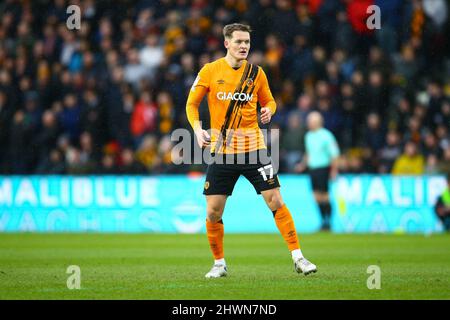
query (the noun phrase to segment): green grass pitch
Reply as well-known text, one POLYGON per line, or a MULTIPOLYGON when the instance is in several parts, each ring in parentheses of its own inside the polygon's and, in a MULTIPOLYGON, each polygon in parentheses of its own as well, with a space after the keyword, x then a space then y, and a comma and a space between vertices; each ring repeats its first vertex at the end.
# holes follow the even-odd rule
POLYGON ((311 299, 450 299, 450 235, 350 235, 323 233, 300 235, 303 254, 318 266, 318 273, 307 276, 296 274, 287 249, 279 234, 225 234, 225 251, 230 277, 218 279, 205 279, 204 275, 213 264, 205 234, 189 235, 134 234, 14 234, 2 233, 0 237, 0 299, 212 299, 280 299, 284 300, 311 299), (65 271, 69 265, 78 265, 81 270, 81 290, 68 290, 66 283, 68 276, 65 271), (378 265, 381 269, 381 289, 368 290, 367 285, 368 265, 378 265))

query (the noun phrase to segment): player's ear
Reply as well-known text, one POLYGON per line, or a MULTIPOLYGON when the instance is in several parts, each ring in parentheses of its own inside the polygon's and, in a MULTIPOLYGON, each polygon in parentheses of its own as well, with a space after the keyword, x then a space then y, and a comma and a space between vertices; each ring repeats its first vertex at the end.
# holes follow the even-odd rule
POLYGON ((229 46, 229 40, 225 39, 224 41, 224 45, 227 50, 229 46))

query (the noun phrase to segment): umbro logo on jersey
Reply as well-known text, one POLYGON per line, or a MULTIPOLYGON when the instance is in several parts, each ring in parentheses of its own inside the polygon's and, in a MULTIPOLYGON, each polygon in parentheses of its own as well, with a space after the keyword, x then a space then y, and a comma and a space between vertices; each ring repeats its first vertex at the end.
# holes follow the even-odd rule
POLYGON ((226 82, 224 80, 220 79, 221 80, 217 80, 217 84, 223 84, 226 82))

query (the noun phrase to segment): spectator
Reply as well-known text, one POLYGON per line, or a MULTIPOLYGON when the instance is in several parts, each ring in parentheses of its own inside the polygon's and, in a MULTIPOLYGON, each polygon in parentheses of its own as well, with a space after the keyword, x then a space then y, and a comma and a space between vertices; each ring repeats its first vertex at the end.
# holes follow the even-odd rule
POLYGON ((340 92, 340 96, 338 102, 338 107, 342 112, 342 129, 339 135, 338 134, 338 139, 341 143, 344 149, 348 149, 352 146, 355 145, 357 134, 356 126, 354 88, 350 83, 346 82, 341 85, 340 92))
POLYGON ((36 151, 37 158, 39 162, 47 158, 50 152, 56 145, 56 144, 60 130, 55 113, 51 110, 48 110, 43 113, 42 118, 42 128, 32 140, 33 147, 36 151))
POLYGON ((367 118, 367 123, 366 127, 367 129, 364 135, 365 141, 364 146, 369 149, 371 154, 377 154, 379 150, 383 147, 385 138, 385 132, 382 126, 382 122, 379 115, 375 113, 370 113, 367 118))
POLYGON ((25 113, 19 109, 14 115, 10 130, 9 143, 10 148, 9 152, 10 156, 9 159, 9 163, 11 163, 11 174, 24 174, 28 173, 29 157, 29 153, 27 152, 27 148, 28 142, 31 136, 30 128, 25 121, 25 113))
POLYGON ((431 153, 426 156, 426 164, 425 168, 424 173, 428 175, 432 175, 439 174, 438 160, 438 156, 436 154, 432 153, 431 153))
POLYGON ((72 142, 77 141, 80 133, 80 119, 81 109, 78 103, 77 98, 74 93, 69 93, 64 97, 63 106, 64 106, 62 111, 60 114, 60 124, 61 122, 63 132, 67 134, 72 142))
POLYGON ((411 44, 406 44, 401 48, 401 53, 394 56, 394 70, 393 79, 397 85, 406 88, 410 89, 412 84, 415 82, 419 70, 419 66, 416 60, 414 49, 411 44))
POLYGON ((425 157, 427 157, 432 154, 433 155, 438 156, 441 152, 441 150, 437 142, 436 136, 435 136, 431 131, 424 134, 425 135, 423 139, 423 149, 422 153, 423 153, 425 157))
POLYGON ((276 125, 282 129, 283 129, 287 126, 287 122, 290 115, 290 113, 280 96, 276 96, 278 97, 274 97, 277 107, 277 111, 272 118, 271 122, 276 125))
POLYGON ((349 166, 348 173, 355 174, 359 174, 364 172, 363 166, 363 162, 361 157, 357 156, 351 156, 349 160, 349 166))
POLYGON ((163 135, 167 134, 171 132, 174 126, 174 107, 173 102, 168 92, 163 91, 158 94, 157 98, 159 125, 158 131, 163 135))
POLYGON ((336 24, 334 32, 331 33, 333 38, 333 48, 340 48, 346 51, 351 51, 354 47, 354 40, 353 31, 351 25, 349 24, 347 15, 344 10, 339 10, 336 14, 336 24))
POLYGON ((61 152, 57 149, 52 149, 48 155, 42 158, 36 170, 35 174, 49 174, 60 175, 66 173, 66 164, 64 160, 61 152))
POLYGON ((147 67, 140 62, 139 57, 139 52, 135 48, 131 48, 127 50, 127 63, 124 68, 124 80, 132 85, 138 91, 139 87, 140 80, 146 77, 149 77, 149 71, 147 67))
POLYGON ((390 130, 386 136, 386 144, 379 152, 379 163, 378 172, 384 174, 391 172, 396 159, 399 158, 402 153, 402 150, 400 142, 400 137, 398 132, 394 130, 390 130))
POLYGON ((291 31, 294 30, 297 24, 297 18, 295 13, 289 0, 275 0, 275 5, 277 10, 274 11, 272 18, 272 29, 278 37, 282 40, 284 44, 290 45, 292 42, 292 37, 293 35, 291 31))
POLYGON ((147 171, 146 169, 140 162, 136 161, 133 150, 129 148, 126 148, 122 150, 121 155, 122 166, 120 168, 120 173, 124 174, 131 175, 145 174, 147 171))
POLYGON ((141 144, 140 145, 136 155, 138 161, 146 167, 148 171, 153 172, 154 167, 159 163, 157 158, 158 154, 157 147, 157 140, 155 136, 151 135, 144 136, 141 144))
POLYGON ((96 165, 98 157, 98 152, 93 144, 93 138, 89 132, 83 132, 80 136, 80 161, 85 168, 89 172, 94 172, 96 165))
POLYGON ((139 145, 141 140, 143 136, 149 133, 153 133, 157 130, 158 111, 157 107, 150 92, 144 91, 141 95, 139 101, 135 104, 133 113, 131 117, 131 131, 135 140, 135 145, 139 145))
POLYGON ((87 166, 85 161, 83 161, 81 155, 80 150, 74 147, 69 147, 66 154, 66 168, 68 174, 73 175, 83 175, 92 173, 91 168, 87 166))
POLYGON ((443 126, 448 126, 449 123, 450 125, 450 100, 448 99, 444 101, 443 101, 441 105, 440 112, 439 111, 433 114, 432 117, 432 122, 434 126, 445 125, 443 126))
POLYGON ((302 159, 304 147, 303 143, 303 139, 305 132, 305 128, 299 116, 293 113, 288 119, 288 124, 286 129, 283 133, 281 147, 284 152, 282 155, 286 165, 286 172, 294 172, 295 165, 301 161, 302 159))
POLYGON ((393 166, 392 174, 397 175, 418 175, 423 174, 424 170, 424 159, 422 155, 418 154, 417 145, 412 141, 408 141, 405 146, 403 154, 398 158, 396 160, 393 166))
POLYGON ((367 105, 368 111, 377 113, 384 118, 387 114, 389 97, 388 94, 388 88, 385 83, 383 76, 380 70, 373 70, 369 72, 369 81, 367 89, 367 97, 365 97, 367 105))
POLYGON ((140 50, 139 54, 139 58, 142 65, 148 68, 148 72, 151 79, 155 76, 156 70, 163 61, 163 53, 164 55, 163 49, 158 43, 159 37, 155 34, 151 34, 146 37, 145 42, 145 46, 140 50))
POLYGON ((7 95, 5 91, 1 90, 0 93, 0 154, 0 174, 7 172, 8 168, 8 159, 7 154, 8 156, 9 136, 10 125, 14 110, 13 111, 14 106, 11 105, 8 100, 9 100, 7 95))
POLYGON ((438 172, 442 174, 450 174, 450 146, 449 146, 444 150, 442 160, 439 162, 438 167, 438 172))
POLYGON ((164 135, 161 139, 158 149, 156 158, 153 167, 154 171, 160 173, 180 173, 184 172, 182 168, 172 163, 172 150, 173 144, 171 140, 170 135, 164 135))
POLYGON ((398 102, 396 105, 396 108, 393 115, 391 115, 391 121, 399 132, 404 132, 407 130, 409 119, 412 115, 412 110, 411 105, 409 101, 406 97, 402 97, 398 102))
MULTIPOLYGON (((307 78, 311 75, 314 66, 313 53, 310 47, 309 47, 307 38, 303 35, 296 35, 294 39, 294 44, 287 49, 280 62, 281 67, 284 75, 291 79, 296 83, 301 83, 307 78)), ((271 69, 267 70, 271 72, 271 69)))
POLYGON ((437 124, 432 120, 437 119, 436 115, 440 114, 441 107, 445 100, 442 87, 438 82, 432 81, 427 86, 427 94, 429 99, 428 102, 428 109, 426 122, 425 124, 429 127, 433 127, 437 124))
POLYGON ((116 168, 116 165, 114 155, 107 153, 105 154, 104 154, 101 160, 100 165, 96 170, 98 174, 106 175, 110 175, 117 174, 118 172, 116 168))
POLYGON ((97 147, 105 143, 107 139, 107 135, 106 134, 107 130, 105 119, 106 108, 100 98, 97 91, 93 89, 88 89, 84 92, 83 99, 83 105, 82 110, 80 114, 80 129, 84 132, 88 132, 91 136, 93 140, 93 144, 97 147))
POLYGON ((331 105, 331 99, 327 97, 323 97, 318 99, 317 108, 323 117, 324 127, 331 131, 333 134, 337 135, 339 131, 341 124, 341 115, 339 111, 336 107, 331 105))
POLYGON ((414 142, 414 143, 418 145, 421 141, 422 137, 421 122, 420 118, 415 116, 413 116, 409 119, 408 123, 408 127, 406 132, 404 136, 405 140, 410 140, 414 142))

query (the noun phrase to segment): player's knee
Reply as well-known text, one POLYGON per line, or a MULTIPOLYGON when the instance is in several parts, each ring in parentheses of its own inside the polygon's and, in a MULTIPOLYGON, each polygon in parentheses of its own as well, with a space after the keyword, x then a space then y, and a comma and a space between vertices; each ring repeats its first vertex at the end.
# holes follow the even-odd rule
POLYGON ((272 206, 270 206, 276 210, 280 209, 284 204, 283 200, 280 198, 275 199, 272 203, 272 206))
POLYGON ((273 210, 277 210, 283 206, 284 204, 283 200, 280 193, 273 193, 270 197, 268 202, 268 206, 273 210))
POLYGON ((314 197, 316 202, 320 202, 324 201, 322 200, 323 196, 322 198, 322 193, 320 192, 314 192, 314 197))
POLYGON ((207 209, 207 218, 210 222, 215 223, 221 220, 223 212, 223 209, 218 207, 210 207, 208 208, 207 209))

